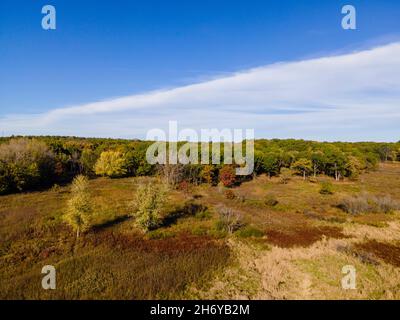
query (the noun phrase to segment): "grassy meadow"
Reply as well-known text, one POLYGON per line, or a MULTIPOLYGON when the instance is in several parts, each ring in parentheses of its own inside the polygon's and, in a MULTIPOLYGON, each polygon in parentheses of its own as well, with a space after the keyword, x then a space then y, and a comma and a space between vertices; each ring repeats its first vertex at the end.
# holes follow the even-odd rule
POLYGON ((362 194, 384 197, 390 196, 391 201, 400 201, 400 162, 387 162, 379 164, 378 170, 362 173, 358 179, 339 181, 324 175, 306 179, 293 175, 283 182, 280 176, 269 177, 263 174, 232 188, 202 184, 168 191, 167 203, 163 213, 166 217, 159 228, 143 233, 130 215, 132 201, 139 185, 151 181, 161 183, 158 177, 94 178, 89 181, 90 191, 94 205, 94 227, 78 238, 62 218, 71 192, 70 183, 46 190, 0 196, 0 299, 296 299, 400 299, 400 211, 374 213, 350 214, 341 208, 342 199, 362 194), (236 211, 241 215, 241 225, 231 233, 220 227, 218 208, 222 206, 236 211), (44 265, 54 265, 57 271, 57 289, 44 291, 41 286, 41 270, 44 265), (342 269, 344 265, 353 265, 357 272, 357 286, 355 290, 344 290, 341 285, 342 269), (329 182, 329 192, 321 192, 322 186, 329 182))

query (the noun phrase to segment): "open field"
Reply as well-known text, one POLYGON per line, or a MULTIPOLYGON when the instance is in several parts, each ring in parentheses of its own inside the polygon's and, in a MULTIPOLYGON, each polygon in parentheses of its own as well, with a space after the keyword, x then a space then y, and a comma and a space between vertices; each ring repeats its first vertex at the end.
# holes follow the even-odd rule
POLYGON ((376 196, 390 196, 395 201, 400 201, 400 163, 389 163, 380 164, 378 170, 362 174, 356 182, 348 180, 337 182, 332 178, 321 176, 314 182, 295 175, 286 184, 282 184, 280 178, 262 175, 231 189, 233 194, 227 197, 225 187, 202 184, 183 191, 169 191, 167 210, 170 218, 162 227, 144 234, 137 227, 129 214, 137 186, 148 180, 159 181, 154 177, 139 177, 114 179, 98 178, 89 181, 95 205, 95 228, 77 239, 74 233, 62 219, 70 192, 68 185, 46 191, 0 196, 0 299, 148 299, 152 298, 171 299, 175 298, 242 299, 400 299, 400 215, 398 211, 390 213, 371 213, 355 215, 344 212, 338 206, 343 197, 366 193, 376 196), (218 208, 222 205, 241 213, 244 224, 231 234, 218 229, 218 208), (41 268, 45 265, 55 265, 57 272, 57 290, 43 290, 41 286, 41 268), (342 269, 344 265, 353 265, 357 272, 356 290, 344 290, 341 285, 342 269), (333 194, 320 194, 322 180, 331 182, 333 194))

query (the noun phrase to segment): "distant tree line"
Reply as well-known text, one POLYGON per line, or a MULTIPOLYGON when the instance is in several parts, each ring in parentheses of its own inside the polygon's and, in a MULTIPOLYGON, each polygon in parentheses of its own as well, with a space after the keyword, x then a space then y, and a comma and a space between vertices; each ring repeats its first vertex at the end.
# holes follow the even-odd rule
MULTIPOLYGON (((134 140, 42 136, 40 137, 18 137, 0 138, 0 194, 41 189, 57 184, 69 183, 75 176, 84 175, 89 177, 102 176, 114 178, 120 177, 162 175, 168 183, 180 187, 187 187, 187 184, 196 184, 203 183, 216 184, 220 182, 228 188, 238 182, 239 176, 235 176, 235 165, 151 165, 146 160, 146 150, 154 142, 134 140)), ((269 177, 281 175, 288 170, 305 178, 324 174, 339 180, 346 178, 356 179, 361 172, 373 170, 380 161, 400 161, 400 142, 390 143, 361 142, 357 143, 335 142, 318 142, 292 139, 280 140, 276 139, 270 140, 255 140, 255 166, 253 175, 267 174, 269 177)))

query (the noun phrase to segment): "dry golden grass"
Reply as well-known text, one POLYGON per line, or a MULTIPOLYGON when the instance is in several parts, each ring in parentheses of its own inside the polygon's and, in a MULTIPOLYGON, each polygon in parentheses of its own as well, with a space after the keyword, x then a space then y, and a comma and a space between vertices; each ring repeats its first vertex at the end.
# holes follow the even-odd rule
POLYGON ((272 245, 271 250, 261 250, 236 240, 230 244, 237 258, 237 264, 226 269, 209 290, 201 293, 197 292, 197 296, 204 298, 274 299, 400 299, 400 269, 398 265, 397 253, 400 248, 400 214, 369 214, 351 217, 335 207, 343 195, 352 195, 362 191, 368 191, 380 195, 390 194, 395 200, 400 198, 400 164, 383 164, 377 172, 369 173, 356 182, 333 182, 335 193, 331 195, 318 195, 316 185, 294 178, 286 185, 280 184, 278 180, 259 177, 255 180, 244 184, 236 191, 251 202, 229 202, 231 206, 240 208, 247 213, 248 219, 254 221, 266 231, 264 241, 272 245), (342 269, 344 265, 353 265, 356 269, 357 275, 356 290, 344 290, 341 285, 342 269), (267 192, 279 200, 279 205, 273 208, 263 206, 255 200, 262 198, 267 192))
POLYGON ((400 213, 349 215, 338 208, 341 198, 364 192, 381 196, 389 195, 396 200, 400 200, 400 163, 388 163, 380 166, 379 170, 362 175, 358 181, 336 182, 324 176, 318 179, 331 181, 334 194, 320 195, 320 183, 305 181, 300 177, 294 177, 286 184, 281 184, 279 178, 258 177, 233 189, 234 197, 227 198, 223 188, 205 185, 195 186, 188 192, 170 190, 165 215, 173 213, 173 218, 160 228, 145 235, 136 227, 133 219, 127 218, 137 185, 155 178, 95 179, 90 182, 96 210, 96 228, 76 242, 73 232, 62 221, 65 205, 70 195, 68 186, 48 191, 4 196, 0 198, 0 298, 39 298, 79 299, 86 298, 138 299, 159 298, 258 299, 400 299, 400 270, 397 254, 400 249, 400 213), (229 235, 216 229, 218 209, 222 205, 241 213, 247 229, 229 235), (40 268, 45 264, 54 264, 59 272, 60 286, 57 292, 44 292, 40 287, 40 268), (357 272, 357 290, 345 290, 341 288, 342 269, 343 265, 353 265, 357 272), (201 212, 188 213, 184 207, 189 204, 201 207, 201 212), (265 202, 265 198, 277 200, 272 206, 265 202))

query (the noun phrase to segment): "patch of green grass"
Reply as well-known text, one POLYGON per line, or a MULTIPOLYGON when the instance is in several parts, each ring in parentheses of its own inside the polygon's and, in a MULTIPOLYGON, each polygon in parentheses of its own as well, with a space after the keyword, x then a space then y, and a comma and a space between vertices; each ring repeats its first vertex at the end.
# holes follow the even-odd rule
POLYGON ((235 234, 236 235, 241 238, 247 238, 252 237, 259 238, 264 236, 265 235, 264 231, 261 230, 255 227, 250 225, 247 225, 242 228, 236 231, 235 234))
POLYGON ((170 230, 161 229, 158 229, 150 231, 146 234, 146 238, 149 239, 164 239, 174 237, 176 234, 170 230))
POLYGON ((212 217, 212 213, 207 209, 206 210, 200 211, 195 214, 195 216, 197 219, 204 220, 210 219, 212 217))
POLYGON ((384 281, 373 265, 361 263, 353 259, 346 259, 342 257, 329 255, 313 260, 300 259, 295 262, 298 267, 309 274, 313 277, 313 281, 317 287, 323 289, 327 294, 326 299, 346 297, 346 294, 362 295, 364 297, 368 299, 379 299, 383 297, 387 288, 385 288, 384 281), (346 265, 354 265, 356 272, 356 289, 353 293, 352 290, 344 290, 341 286, 341 280, 346 275, 342 273, 342 267, 346 265))

